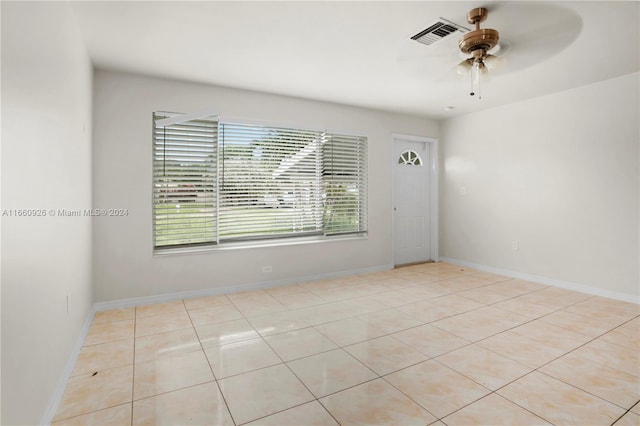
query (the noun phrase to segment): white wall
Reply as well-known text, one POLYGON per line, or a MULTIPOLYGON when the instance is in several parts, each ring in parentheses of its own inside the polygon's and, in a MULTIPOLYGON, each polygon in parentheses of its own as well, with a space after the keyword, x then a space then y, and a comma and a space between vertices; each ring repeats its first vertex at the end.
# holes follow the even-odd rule
POLYGON ((441 235, 440 249, 443 256, 464 261, 586 286, 619 296, 637 298, 639 294, 639 74, 635 73, 595 84, 447 120, 441 128, 441 235), (512 251, 512 240, 519 240, 519 251, 512 251))
MULTIPOLYGON (((91 146, 90 139, 92 70, 72 12, 67 2, 2 2, 2 187, 2 209, 71 209, 91 207, 91 146)), ((5 217, 2 224, 2 425, 38 424, 44 415, 92 305, 91 262, 91 220, 83 217, 5 217), (71 311, 67 315, 66 296, 71 296, 71 311)))
POLYGON ((94 205, 99 208, 127 208, 130 216, 118 218, 97 218, 94 222, 94 274, 96 302, 230 286, 391 265, 391 136, 393 132, 438 137, 438 123, 422 118, 226 88, 174 81, 107 71, 98 71, 94 77, 94 205), (195 112, 212 108, 223 116, 295 126, 357 132, 367 134, 369 142, 369 239, 287 246, 219 251, 185 255, 152 255, 151 190, 151 146, 152 112, 158 110, 181 112, 195 112), (262 265, 272 265, 273 273, 262 273, 262 265))

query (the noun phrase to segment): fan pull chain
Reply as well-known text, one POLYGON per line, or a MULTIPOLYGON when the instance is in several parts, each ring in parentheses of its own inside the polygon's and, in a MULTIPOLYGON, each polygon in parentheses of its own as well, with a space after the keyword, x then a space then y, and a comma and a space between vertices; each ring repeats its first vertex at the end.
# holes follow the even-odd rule
POLYGON ((472 66, 470 74, 471 78, 471 87, 470 96, 475 96, 477 92, 478 100, 482 99, 481 94, 480 80, 481 76, 479 64, 474 62, 472 66))
POLYGON ((474 65, 472 63, 472 67, 469 73, 470 77, 470 96, 474 96, 475 95, 474 88, 474 71, 473 67, 474 65))
POLYGON ((477 92, 478 96, 478 100, 480 100, 482 99, 481 90, 481 75, 480 68, 479 65, 476 74, 477 92))

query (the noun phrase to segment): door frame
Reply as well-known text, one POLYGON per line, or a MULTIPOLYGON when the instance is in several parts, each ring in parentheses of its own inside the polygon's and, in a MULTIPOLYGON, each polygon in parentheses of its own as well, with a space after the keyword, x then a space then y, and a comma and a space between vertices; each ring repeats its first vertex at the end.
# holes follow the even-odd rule
POLYGON ((425 143, 429 151, 430 199, 429 219, 430 237, 430 250, 432 261, 439 261, 438 239, 439 207, 439 186, 438 182, 439 168, 438 145, 438 139, 430 137, 393 133, 391 140, 390 149, 391 153, 392 181, 391 191, 392 195, 391 211, 392 259, 392 263, 395 267, 395 215, 394 211, 395 197, 395 186, 397 178, 396 173, 396 160, 394 150, 396 141, 404 141, 425 143))

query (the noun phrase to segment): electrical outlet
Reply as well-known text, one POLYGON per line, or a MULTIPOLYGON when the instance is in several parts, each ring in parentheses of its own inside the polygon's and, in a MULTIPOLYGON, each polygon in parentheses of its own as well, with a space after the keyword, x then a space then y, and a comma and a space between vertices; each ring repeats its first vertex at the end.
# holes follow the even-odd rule
POLYGON ((262 272, 264 273, 268 273, 272 272, 272 265, 266 265, 262 267, 262 272))
POLYGON ((514 251, 518 251, 519 249, 519 244, 518 240, 513 240, 512 243, 512 250, 514 251))

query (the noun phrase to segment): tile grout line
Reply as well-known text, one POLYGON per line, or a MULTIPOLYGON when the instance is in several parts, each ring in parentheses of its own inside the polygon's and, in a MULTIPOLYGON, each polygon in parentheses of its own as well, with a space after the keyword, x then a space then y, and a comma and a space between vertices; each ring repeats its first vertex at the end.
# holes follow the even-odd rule
MULTIPOLYGON (((610 424, 613 426, 616 424, 624 417, 630 412, 632 412, 632 414, 636 414, 631 411, 634 406, 639 403, 640 403, 640 400, 638 400, 620 416, 610 424)), ((640 419, 640 415, 636 415, 639 417, 640 419)))
MULTIPOLYGON (((198 343, 212 374, 213 380, 216 384, 218 391, 220 394, 225 405, 225 407, 234 425, 238 425, 236 421, 232 414, 225 396, 211 364, 211 362, 207 356, 201 340, 190 314, 189 309, 187 309, 184 299, 182 301, 192 326, 194 332, 198 341, 198 343)), ((232 304, 234 303, 227 297, 232 304)))
MULTIPOLYGON (((542 374, 552 379, 560 382, 608 403, 624 409, 624 407, 603 398, 577 386, 570 383, 568 383, 561 379, 544 372, 545 371, 540 371, 540 369, 556 361, 601 337, 609 332, 606 332, 602 334, 592 338, 586 342, 579 346, 573 349, 566 351, 560 355, 552 359, 533 369, 526 374, 515 379, 501 386, 493 391, 492 392, 530 412, 542 418, 550 423, 552 423, 550 420, 546 419, 539 415, 530 411, 516 402, 496 392, 502 389, 511 384, 529 375, 534 372, 542 374)), ((507 356, 494 351, 489 348, 484 348, 497 354, 508 358, 515 362, 519 362, 510 358, 507 356)), ((534 339, 530 338, 526 336, 522 336, 537 343, 541 343, 534 339)), ((596 363, 608 368, 613 368, 608 366, 598 362, 596 363)), ((461 372, 458 372, 469 379, 475 381, 475 380, 465 375, 461 372)), ((485 340, 494 336, 488 336, 487 338, 481 340, 479 341, 485 340)), ((529 369, 531 367, 525 366, 529 369)), ((584 337, 590 337, 589 335, 584 337)))
MULTIPOLYGON (((527 373, 512 380, 502 385, 495 389, 491 389, 480 383, 474 379, 461 372, 437 359, 434 358, 433 360, 450 369, 470 380, 487 389, 491 392, 490 393, 472 402, 463 406, 451 413, 447 414, 446 417, 456 412, 461 410, 474 403, 493 394, 494 394, 514 404, 536 416, 552 424, 553 424, 550 420, 546 419, 539 415, 522 406, 516 402, 498 393, 498 391, 538 370, 530 368, 532 367, 524 366, 531 370, 527 372, 527 373)), ((504 355, 493 352, 499 355, 504 357, 504 355)), ((561 355, 559 358, 565 355, 561 355)), ((511 361, 518 362, 513 360, 511 361)))
MULTIPOLYGON (((313 398, 313 400, 304 402, 293 407, 289 407, 274 413, 269 414, 265 416, 254 419, 244 423, 252 422, 290 409, 306 404, 313 401, 317 401, 329 414, 339 424, 333 415, 322 405, 317 397, 299 377, 295 373, 280 354, 274 349, 264 336, 263 337, 248 319, 247 321, 254 330, 261 338, 263 341, 271 350, 282 362, 286 367, 293 375, 305 388, 313 398)), ((262 368, 268 368, 267 366, 262 368)))
POLYGON ((58 419, 54 422, 52 422, 52 426, 53 425, 73 419, 74 419, 95 413, 105 410, 123 406, 131 404, 131 402, 123 402, 125 403, 121 403, 114 405, 110 405, 106 407, 101 408, 74 415, 69 417, 58 419))
POLYGON ((438 421, 442 421, 440 417, 421 404, 412 397, 397 387, 392 383, 388 381, 386 377, 399 372, 400 371, 405 370, 419 364, 433 360, 433 358, 429 358, 428 360, 399 369, 391 372, 381 377, 382 381, 383 380, 389 385, 416 404, 431 415, 436 419, 433 423, 438 421))

